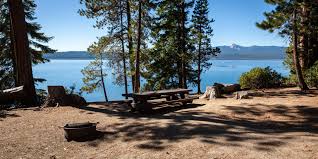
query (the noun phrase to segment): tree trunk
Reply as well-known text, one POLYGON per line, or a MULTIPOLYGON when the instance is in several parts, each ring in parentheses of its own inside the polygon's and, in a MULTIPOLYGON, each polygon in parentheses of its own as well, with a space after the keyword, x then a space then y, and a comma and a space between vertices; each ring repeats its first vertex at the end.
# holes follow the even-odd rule
POLYGON ((121 39, 122 51, 123 65, 124 69, 123 67, 124 71, 124 77, 125 93, 126 94, 125 98, 128 99, 127 93, 128 95, 128 89, 127 74, 126 58, 125 54, 126 56, 125 50, 124 35, 123 30, 124 32, 123 19, 123 8, 121 8, 120 14, 121 32, 121 39))
POLYGON ((104 78, 103 69, 103 57, 101 52, 100 54, 100 58, 101 62, 100 69, 101 82, 102 82, 103 91, 106 103, 107 101, 108 103, 108 99, 106 90, 104 78))
POLYGON ((25 92, 25 100, 23 100, 23 104, 32 105, 36 104, 37 102, 33 76, 32 71, 32 67, 31 58, 29 50, 29 43, 27 33, 27 28, 25 18, 24 8, 23 7, 22 0, 8 0, 11 22, 11 30, 14 36, 11 40, 13 44, 14 48, 15 59, 16 67, 16 77, 17 81, 16 85, 19 86, 24 86, 25 92))
POLYGON ((182 39, 182 74, 183 80, 182 78, 183 88, 185 88, 186 90, 187 86, 187 79, 186 62, 186 51, 187 53, 186 44, 186 34, 185 23, 186 19, 185 6, 184 2, 185 4, 184 0, 181 5, 182 6, 181 9, 182 9, 181 12, 182 13, 181 18, 182 19, 181 22, 182 26, 181 24, 182 30, 181 29, 182 39))
POLYGON ((201 38, 199 38, 199 43, 198 58, 198 94, 201 94, 201 38))
POLYGON ((298 50, 302 50, 300 52, 300 63, 302 70, 305 70, 309 68, 308 61, 310 60, 309 53, 309 47, 308 42, 309 44, 308 35, 309 32, 308 27, 309 21, 308 16, 309 18, 308 8, 309 2, 305 0, 304 2, 305 2, 301 9, 301 25, 303 29, 302 30, 300 33, 300 49, 298 50))
MULTIPOLYGON (((11 52, 10 57, 12 61, 13 74, 14 78, 14 86, 17 87, 17 80, 18 82, 16 74, 17 71, 16 66, 16 62, 14 50, 14 45, 13 40, 12 40, 10 44, 10 46, 11 52)), ((14 38, 14 34, 11 30, 10 32, 10 39, 15 39, 14 38)), ((10 28, 12 29, 12 24, 10 24, 10 28)))
POLYGON ((177 66, 178 76, 178 80, 179 84, 178 82, 178 87, 181 88, 183 87, 183 82, 182 84, 183 79, 182 68, 182 64, 181 64, 182 62, 179 57, 177 60, 177 66))
POLYGON ((134 91, 138 93, 140 92, 140 55, 141 39, 141 29, 142 13, 142 0, 139 0, 139 6, 138 13, 139 11, 138 20, 138 31, 137 44, 136 55, 135 60, 136 58, 135 76, 136 80, 135 81, 135 87, 134 91))
POLYGON ((131 74, 132 78, 131 76, 132 82, 132 88, 134 93, 135 82, 135 79, 133 73, 134 68, 133 68, 134 66, 132 58, 133 50, 133 42, 132 38, 131 21, 131 13, 130 13, 131 11, 130 0, 126 0, 127 17, 127 29, 128 43, 129 55, 131 70, 132 76, 131 74))
POLYGON ((305 83, 299 59, 298 44, 298 39, 297 22, 297 13, 295 8, 293 18, 294 23, 293 21, 293 44, 294 46, 293 51, 293 55, 295 67, 296 73, 298 80, 299 86, 301 89, 302 90, 307 90, 309 89, 306 83, 305 83))

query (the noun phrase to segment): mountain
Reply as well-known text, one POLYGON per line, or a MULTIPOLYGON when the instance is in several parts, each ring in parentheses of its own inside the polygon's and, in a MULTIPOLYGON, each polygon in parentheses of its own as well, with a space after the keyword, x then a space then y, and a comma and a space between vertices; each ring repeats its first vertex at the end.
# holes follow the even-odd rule
MULTIPOLYGON (((232 46, 219 46, 222 52, 214 59, 227 60, 260 60, 264 59, 268 60, 273 59, 284 59, 285 57, 285 52, 286 48, 285 47, 273 46, 254 46, 246 47, 234 44, 230 45, 232 46)), ((47 54, 43 57, 50 59, 60 59, 77 60, 84 59, 82 60, 89 59, 87 60, 95 58, 87 52, 85 51, 70 51, 68 52, 59 52, 52 54, 47 54)))
POLYGON ((285 57, 285 53, 286 47, 272 46, 254 46, 246 47, 234 44, 230 45, 232 46, 219 46, 219 47, 222 51, 216 59, 231 60, 248 60, 267 59, 284 59, 285 57))
POLYGON ((45 54, 44 57, 48 59, 59 59, 63 60, 61 59, 77 60, 84 59, 82 60, 89 59, 94 59, 94 57, 87 52, 85 51, 69 51, 67 52, 57 52, 53 54, 45 54))

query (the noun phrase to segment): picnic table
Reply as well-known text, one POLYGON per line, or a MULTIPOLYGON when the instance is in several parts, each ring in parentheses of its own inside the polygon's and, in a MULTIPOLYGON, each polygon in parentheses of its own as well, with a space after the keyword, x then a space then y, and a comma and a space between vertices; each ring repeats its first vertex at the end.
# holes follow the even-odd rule
POLYGON ((123 94, 123 96, 127 96, 133 99, 132 103, 130 105, 133 111, 137 110, 138 111, 148 111, 152 109, 153 107, 157 106, 161 106, 165 104, 168 104, 181 103, 184 105, 189 104, 187 103, 192 103, 195 98, 190 97, 189 94, 192 90, 190 89, 172 89, 168 90, 152 91, 149 92, 137 93, 123 94))

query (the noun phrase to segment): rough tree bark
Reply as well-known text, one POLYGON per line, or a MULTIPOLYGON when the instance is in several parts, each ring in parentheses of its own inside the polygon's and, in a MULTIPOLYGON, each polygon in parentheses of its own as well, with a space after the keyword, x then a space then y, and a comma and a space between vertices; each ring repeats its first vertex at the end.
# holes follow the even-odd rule
MULTIPOLYGON (((123 65, 124 69, 123 67, 124 71, 124 77, 125 93, 127 95, 128 93, 128 89, 127 74, 126 58, 125 48, 124 35, 123 15, 123 9, 122 7, 120 11, 120 15, 121 31, 121 39, 122 51, 123 65)), ((128 96, 126 96, 125 97, 127 100, 128 98, 128 96)), ((122 6, 121 4, 120 6, 122 6)))
POLYGON ((134 91, 135 79, 133 73, 133 69, 134 71, 133 66, 134 66, 132 58, 133 50, 133 41, 132 37, 131 22, 131 9, 130 0, 126 0, 126 5, 127 9, 126 7, 127 15, 127 27, 128 33, 127 31, 128 41, 128 47, 130 59, 131 73, 132 73, 131 77, 132 81, 132 87, 134 93, 134 91))
POLYGON ((198 94, 201 94, 201 50, 202 40, 201 31, 202 33, 201 28, 201 23, 199 27, 200 28, 199 31, 200 32, 199 36, 199 40, 198 53, 198 84, 197 82, 198 86, 198 94))
POLYGON ((32 71, 32 67, 31 58, 29 50, 29 43, 27 33, 27 28, 25 18, 24 8, 23 7, 22 0, 8 0, 10 14, 11 22, 11 27, 12 35, 14 35, 12 40, 14 51, 16 67, 15 66, 16 72, 16 86, 24 86, 25 98, 21 102, 28 105, 33 105, 37 103, 33 76, 32 71))
POLYGON ((309 89, 307 85, 304 80, 301 67, 299 58, 298 45, 298 37, 297 20, 297 12, 295 8, 293 15, 293 46, 294 44, 293 52, 293 56, 294 62, 296 73, 298 80, 299 88, 300 86, 301 90, 307 90, 309 89))
POLYGON ((185 24, 186 18, 185 8, 185 4, 184 0, 181 4, 181 30, 182 38, 181 36, 182 44, 182 78, 183 76, 182 80, 183 88, 187 89, 187 76, 186 65, 186 61, 185 56, 187 51, 186 46, 186 28, 185 24))
POLYGON ((135 65, 136 63, 135 70, 135 87, 134 91, 138 93, 140 92, 140 55, 141 39, 141 31, 142 15, 142 0, 139 0, 138 13, 139 11, 138 16, 138 33, 137 42, 136 55, 135 60, 136 58, 135 65))
POLYGON ((304 0, 304 3, 301 8, 301 25, 303 29, 300 31, 300 35, 299 46, 300 46, 299 50, 300 59, 300 63, 302 70, 305 70, 309 68, 309 57, 310 59, 309 52, 309 34, 308 30, 309 18, 309 10, 308 12, 309 6, 308 8, 309 3, 308 0, 304 0))
POLYGON ((104 77, 103 68, 103 57, 101 52, 100 54, 100 58, 101 62, 100 69, 100 73, 101 79, 103 90, 105 101, 108 102, 107 92, 106 89, 104 77))

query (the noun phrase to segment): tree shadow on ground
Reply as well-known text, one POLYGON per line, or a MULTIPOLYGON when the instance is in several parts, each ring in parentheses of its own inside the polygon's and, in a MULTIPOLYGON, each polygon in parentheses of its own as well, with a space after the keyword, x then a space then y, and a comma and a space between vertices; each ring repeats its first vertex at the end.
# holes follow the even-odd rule
POLYGON ((221 107, 226 113, 207 112, 199 108, 203 105, 191 105, 184 107, 177 105, 155 109, 152 113, 147 115, 143 114, 134 114, 127 111, 126 107, 121 105, 103 106, 95 106, 81 107, 80 109, 90 112, 103 113, 110 117, 116 117, 121 119, 119 123, 108 125, 99 129, 107 134, 103 139, 95 141, 93 145, 97 146, 102 142, 111 142, 120 139, 126 142, 136 141, 143 142, 136 146, 141 149, 163 150, 171 144, 190 139, 195 139, 203 143, 217 145, 238 147, 244 145, 248 142, 254 144, 253 148, 262 151, 271 151, 276 148, 286 144, 297 137, 292 133, 302 133, 302 135, 314 136, 318 136, 318 106, 292 106, 282 105, 250 104, 242 103, 241 105, 225 106, 221 107))

